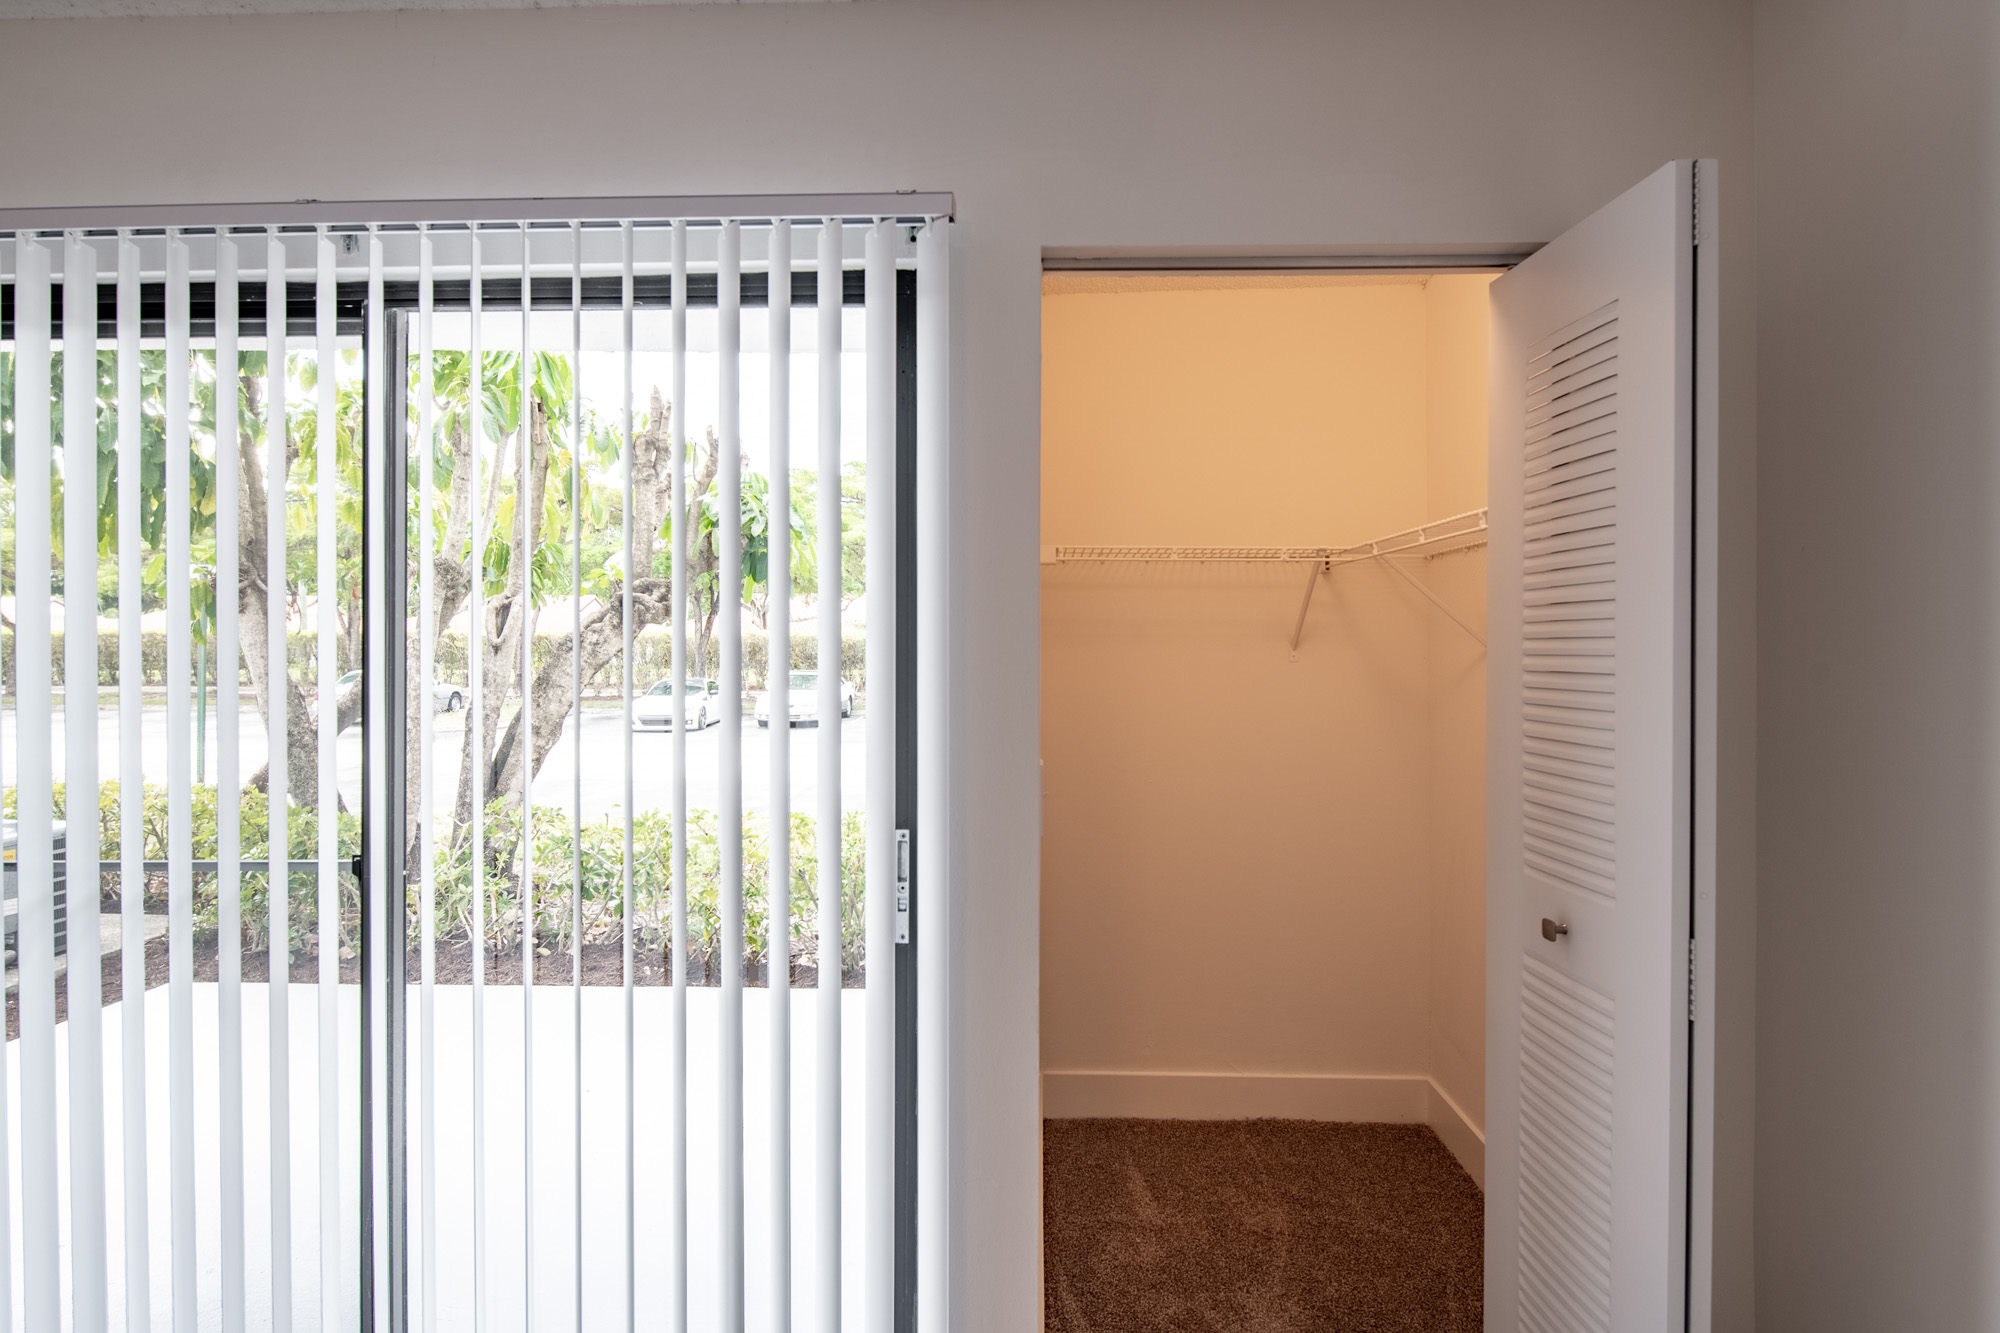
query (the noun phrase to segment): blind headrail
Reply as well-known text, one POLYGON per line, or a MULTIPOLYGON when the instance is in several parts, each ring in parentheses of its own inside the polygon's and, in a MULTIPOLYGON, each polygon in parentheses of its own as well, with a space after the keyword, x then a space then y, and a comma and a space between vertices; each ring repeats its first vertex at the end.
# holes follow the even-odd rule
POLYGON ((306 199, 283 202, 65 206, 0 209, 0 236, 64 229, 98 230, 179 228, 196 230, 354 228, 415 229, 422 223, 441 230, 491 225, 517 229, 523 223, 567 230, 578 220, 584 228, 615 227, 628 220, 637 227, 718 224, 725 220, 795 219, 816 222, 829 217, 855 222, 885 219, 914 224, 955 215, 953 193, 912 191, 835 194, 766 194, 500 199, 383 200, 341 201, 306 199))

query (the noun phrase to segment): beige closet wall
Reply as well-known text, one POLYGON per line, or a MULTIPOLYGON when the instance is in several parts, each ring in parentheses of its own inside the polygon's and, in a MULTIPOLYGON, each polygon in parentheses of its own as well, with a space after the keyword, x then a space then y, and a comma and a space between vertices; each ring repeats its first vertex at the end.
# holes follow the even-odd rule
MULTIPOLYGON (((1484 1053, 1486 657, 1481 646, 1440 614, 1429 621, 1430 779, 1430 926, 1429 1067, 1432 1079, 1472 1126, 1484 1133, 1484 1053)), ((1427 377, 1427 477, 1430 511, 1435 515, 1457 514, 1487 504, 1488 276, 1440 276, 1426 285, 1427 377)), ((1431 589, 1474 629, 1485 635, 1487 557, 1484 548, 1429 560, 1421 572, 1431 589)))
MULTIPOLYGON (((1051 1113, 1198 1113, 1186 1082, 1083 1075, 1356 1076, 1293 1104, 1391 1116, 1394 1087, 1407 1092, 1440 1067, 1452 1098, 1479 1124, 1482 1070, 1483 664, 1468 639, 1388 570, 1347 567, 1319 585, 1296 662, 1287 649, 1304 581, 1299 568, 1043 565, 1042 1054, 1051 1113)), ((1484 503, 1484 280, 1322 278, 1140 279, 1053 275, 1044 283, 1043 544, 1339 544, 1356 542, 1484 503)), ((1483 557, 1461 557, 1434 576, 1447 595, 1483 616, 1483 557)))

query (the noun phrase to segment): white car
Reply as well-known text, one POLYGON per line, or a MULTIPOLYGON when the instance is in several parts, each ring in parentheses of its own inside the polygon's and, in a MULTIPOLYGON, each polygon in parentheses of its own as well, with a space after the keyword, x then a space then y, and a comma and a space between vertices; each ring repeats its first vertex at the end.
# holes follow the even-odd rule
MULTIPOLYGON (((671 731, 673 724, 673 681, 670 677, 661 680, 640 695, 634 704, 633 731, 671 731)), ((697 730, 705 729, 711 721, 721 721, 722 709, 719 682, 702 678, 689 678, 686 683, 685 727, 697 730)))
MULTIPOLYGON (((817 671, 792 671, 789 678, 788 720, 793 725, 807 722, 817 726, 818 684, 817 671)), ((850 717, 854 711, 855 691, 851 684, 842 679, 840 683, 840 717, 850 717)), ((770 727, 769 693, 759 693, 756 703, 756 719, 760 727, 770 727)))
MULTIPOLYGON (((433 684, 433 711, 450 713, 465 708, 465 692, 463 687, 436 680, 433 684)), ((338 678, 335 684, 335 697, 339 698, 347 689, 361 680, 363 674, 358 670, 350 670, 338 678)), ((317 706, 319 696, 317 685, 312 685, 307 692, 312 705, 317 706)))

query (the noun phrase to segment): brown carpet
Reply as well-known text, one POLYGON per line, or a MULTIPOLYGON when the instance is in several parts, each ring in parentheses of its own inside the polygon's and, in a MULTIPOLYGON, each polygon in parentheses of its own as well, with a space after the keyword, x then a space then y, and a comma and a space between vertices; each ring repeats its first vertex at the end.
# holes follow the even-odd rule
POLYGON ((1106 1120, 1046 1120, 1044 1143, 1045 1326, 1052 1333, 1227 1331, 1231 1333, 1344 1333, 1361 1330, 1476 1331, 1482 1324, 1483 1201, 1480 1190, 1429 1128, 1423 1126, 1285 1121, 1106 1120))

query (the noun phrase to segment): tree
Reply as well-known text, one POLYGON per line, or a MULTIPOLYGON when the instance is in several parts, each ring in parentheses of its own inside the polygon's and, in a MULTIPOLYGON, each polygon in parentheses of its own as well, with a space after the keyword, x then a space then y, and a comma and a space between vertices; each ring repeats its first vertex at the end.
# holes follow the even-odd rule
MULTIPOLYGON (((574 456, 548 424, 567 420, 575 380, 566 358, 538 354, 524 395, 519 358, 495 353, 481 359, 483 443, 475 452, 471 429, 469 356, 445 352, 435 358, 431 387, 440 408, 434 470, 444 528, 432 559, 433 617, 425 631, 438 637, 467 605, 477 576, 486 595, 483 614, 468 636, 468 654, 477 653, 482 681, 494 683, 478 732, 466 728, 453 810, 453 845, 469 838, 475 764, 488 797, 512 808, 520 803, 524 766, 531 782, 575 706, 569 654, 557 654, 534 671, 528 690, 533 734, 523 736, 519 683, 520 650, 550 598, 568 593, 572 522, 595 529, 594 551, 605 555, 583 574, 598 600, 578 625, 584 681, 591 681, 619 656, 624 644, 623 461, 614 436, 592 424, 583 456, 574 456), (487 532, 473 533, 473 485, 479 484, 487 532), (604 553, 605 528, 621 531, 614 553, 604 553), (520 468, 524 448, 528 467, 524 496, 520 468)), ((631 448, 634 569, 652 571, 667 518, 671 477, 668 408, 655 388, 631 448)), ((632 633, 669 618, 668 579, 651 573, 631 580, 632 633)), ((717 471, 717 450, 712 435, 688 489, 698 508, 717 471)), ((412 755, 408 807, 414 812, 422 774, 412 755)), ((494 846, 488 856, 496 866, 512 856, 511 849, 494 846)))
MULTIPOLYGON (((841 563, 839 596, 844 610, 866 590, 866 550, 865 529, 866 495, 865 465, 855 460, 842 467, 841 488, 841 563)), ((792 469, 792 489, 797 515, 794 532, 805 534, 805 550, 794 554, 793 590, 797 597, 815 601, 820 592, 817 562, 817 473, 807 469, 792 469)))
MULTIPOLYGON (((573 523, 585 553, 582 590, 592 600, 577 629, 586 683, 615 663, 625 643, 624 451, 618 434, 589 417, 581 447, 572 452, 565 429, 576 385, 568 358, 541 353, 530 361, 525 394, 519 356, 485 353, 480 364, 482 439, 474 450, 470 355, 446 350, 435 355, 427 383, 412 363, 412 425, 418 393, 429 391, 438 409, 432 449, 434 476, 433 617, 423 632, 438 637, 465 609, 479 578, 485 612, 467 637, 489 688, 478 734, 465 735, 453 816, 455 845, 469 836, 473 766, 481 766, 488 798, 518 807, 523 773, 537 772, 574 707, 569 653, 552 654, 531 675, 533 735, 521 735, 519 664, 522 644, 551 600, 571 595, 570 548, 573 523)), ((271 715, 268 631, 273 615, 289 623, 318 593, 318 363, 309 350, 286 359, 286 418, 271 440, 270 368, 261 352, 242 352, 232 389, 238 394, 238 545, 234 555, 242 662, 267 733, 271 715), (270 522, 267 482, 274 447, 285 466, 284 586, 267 587, 270 522)), ((676 521, 687 526, 691 656, 699 671, 711 651, 719 603, 716 478, 720 451, 712 433, 690 451, 687 495, 672 497, 670 406, 655 388, 632 441, 632 635, 669 618, 669 545, 676 521)), ((363 398, 357 353, 343 351, 335 406, 333 480, 337 540, 334 600, 342 664, 358 662, 362 622, 363 398)), ((190 414, 193 638, 200 644, 212 636, 217 575, 229 562, 215 551, 216 365, 212 351, 193 353, 190 414)), ((165 601, 165 526, 176 500, 165 493, 164 351, 142 351, 141 486, 142 598, 149 609, 165 601)), ((118 472, 115 351, 99 356, 97 495, 101 601, 115 608, 118 472)), ((307 683, 288 671, 281 705, 287 720, 288 795, 300 805, 317 802, 319 727, 307 683)), ((767 483, 752 473, 742 486, 743 584, 752 612, 762 612, 769 571, 767 483)), ((796 584, 814 579, 811 486, 794 485, 792 558, 796 584)), ((0 387, 0 472, 13 481, 12 366, 0 387)), ((336 699, 336 735, 360 720, 361 690, 357 684, 336 699)), ((431 700, 417 697, 417 637, 411 636, 409 717, 424 717, 431 700)), ((407 767, 412 818, 423 778, 413 745, 407 767)), ((48 483, 59 514, 65 481, 58 449, 48 483)), ((61 431, 60 355, 50 382, 55 430, 61 431)), ((13 490, 0 491, 0 522, 11 542, 13 490)), ((247 785, 268 789, 268 765, 247 785)), ((424 548, 412 532, 411 560, 424 548)), ((494 848, 496 866, 512 853, 494 848)))
MULTIPOLYGON (((239 539, 237 575, 241 654, 261 719, 269 732, 268 621, 266 498, 262 457, 269 368, 263 352, 244 352, 239 355, 239 539)), ((190 494, 181 500, 190 516, 191 638, 197 644, 209 643, 213 635, 218 555, 215 549, 217 364, 212 350, 193 353, 190 378, 190 494)), ((176 500, 166 494, 165 351, 143 349, 140 360, 142 405, 139 439, 142 606, 149 610, 164 604, 166 584, 165 525, 176 500)), ((288 458, 287 585, 277 598, 281 611, 296 609, 316 573, 310 551, 317 498, 312 481, 298 465, 302 457, 312 462, 317 423, 312 394, 317 368, 310 353, 288 358, 288 418, 281 433, 288 458)), ((119 471, 116 351, 98 352, 96 505, 100 570, 99 610, 114 609, 121 591, 116 585, 119 471)), ((288 795, 302 806, 318 801, 318 720, 301 682, 287 676, 288 795)), ((357 502, 359 483, 359 385, 343 385, 336 465, 349 504, 357 502)), ((15 483, 13 419, 14 377, 10 360, 0 379, 0 416, 9 426, 0 436, 0 478, 15 483)), ((52 357, 51 438, 59 442, 63 431, 62 353, 52 357)), ((66 490, 61 447, 51 451, 51 513, 60 515, 66 490)), ((56 594, 61 594, 63 524, 53 524, 56 594)), ((340 702, 339 727, 351 725, 359 717, 359 692, 340 702)), ((6 496, 5 526, 10 546, 13 530, 11 485, 6 496)), ((252 776, 248 786, 268 790, 268 765, 252 776)), ((358 549, 353 549, 347 563, 358 568, 358 549)), ((13 564, 7 563, 10 592, 13 564)))

